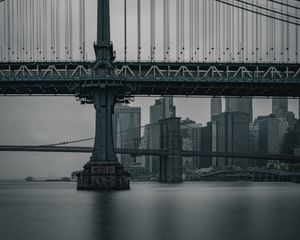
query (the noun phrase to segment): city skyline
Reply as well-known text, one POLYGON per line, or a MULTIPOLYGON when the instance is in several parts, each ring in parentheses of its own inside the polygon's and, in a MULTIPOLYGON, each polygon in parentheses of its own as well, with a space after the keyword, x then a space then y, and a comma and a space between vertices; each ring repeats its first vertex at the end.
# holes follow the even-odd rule
MULTIPOLYGON (((37 97, 29 97, 21 98, 1 98, 0 106, 7 114, 0 116, 1 123, 0 132, 1 136, 8 136, 4 139, 0 139, 1 144, 46 144, 94 136, 94 110, 92 105, 86 106, 82 106, 71 97, 67 98, 63 97, 58 100, 50 97, 43 98, 37 97), (13 111, 8 110, 13 108, 13 111)), ((18 160, 19 153, 6 153, 2 152, 0 154, 4 166, 7 166, 6 170, 0 169, 0 173, 3 178, 22 178, 29 175, 38 176, 56 177, 69 175, 71 170, 78 170, 89 158, 88 154, 59 154, 25 153, 22 157, 23 161, 18 160), (52 156, 56 156, 54 160, 52 156)), ((210 98, 190 98, 186 99, 178 98, 174 98, 174 102, 177 108, 177 115, 183 119, 188 117, 198 123, 202 123, 203 127, 206 126, 206 122, 210 121, 210 98), (202 109, 197 112, 192 109, 202 109), (190 108, 186 108, 187 104, 190 108)), ((153 97, 146 98, 139 98, 129 106, 141 106, 141 125, 147 124, 149 120, 149 111, 147 114, 147 108, 155 102, 153 97)), ((254 119, 258 114, 263 115, 269 115, 272 112, 271 99, 265 100, 259 100, 255 99, 253 104, 254 108, 254 119), (257 103, 262 108, 257 111, 256 108, 257 103), (264 110, 266 106, 267 110, 264 110)), ((290 101, 289 108, 294 111, 297 117, 298 100, 290 101)), ((87 145, 93 145, 90 141, 87 145)))

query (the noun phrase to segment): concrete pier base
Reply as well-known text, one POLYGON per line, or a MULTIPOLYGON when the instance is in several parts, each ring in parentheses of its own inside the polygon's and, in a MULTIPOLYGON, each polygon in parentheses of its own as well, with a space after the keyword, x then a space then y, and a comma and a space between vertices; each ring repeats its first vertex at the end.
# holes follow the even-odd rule
POLYGON ((130 189, 130 182, 129 180, 130 174, 124 170, 123 166, 117 162, 114 163, 110 162, 89 162, 84 166, 84 170, 77 174, 77 189, 80 190, 126 190, 130 189))

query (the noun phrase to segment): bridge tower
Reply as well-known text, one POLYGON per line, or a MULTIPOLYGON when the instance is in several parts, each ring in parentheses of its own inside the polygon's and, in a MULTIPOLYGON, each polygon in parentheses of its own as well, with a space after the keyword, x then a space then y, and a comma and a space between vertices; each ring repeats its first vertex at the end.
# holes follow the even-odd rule
POLYGON ((112 66, 114 58, 113 46, 110 40, 110 25, 109 0, 98 0, 97 40, 94 44, 96 59, 94 69, 100 73, 98 81, 84 89, 85 94, 80 96, 83 103, 93 103, 95 108, 96 114, 95 139, 93 152, 89 162, 84 166, 84 170, 79 173, 78 176, 77 189, 82 190, 95 190, 114 189, 116 190, 129 189, 129 174, 125 172, 123 166, 118 161, 114 149, 112 129, 112 116, 115 103, 117 99, 121 99, 117 95, 119 85, 113 84, 109 84, 105 81, 102 80, 113 74, 113 68, 112 66), (100 78, 102 74, 103 79, 100 78))

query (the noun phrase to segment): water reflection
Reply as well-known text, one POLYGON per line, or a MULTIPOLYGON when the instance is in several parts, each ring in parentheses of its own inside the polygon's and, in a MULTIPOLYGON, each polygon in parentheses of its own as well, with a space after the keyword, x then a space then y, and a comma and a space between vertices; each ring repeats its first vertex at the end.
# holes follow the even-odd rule
POLYGON ((287 239, 298 240, 300 233, 299 225, 300 207, 300 185, 285 183, 280 184, 262 183, 186 183, 178 185, 174 185, 151 183, 133 183, 131 191, 110 192, 75 191, 75 185, 55 183, 49 184, 21 183, 14 183, 9 185, 0 184, 0 239, 15 239, 56 240, 61 239, 84 240, 163 240, 167 239, 176 240, 186 239, 193 240, 213 240, 236 239, 250 240, 257 239, 268 240, 287 239))

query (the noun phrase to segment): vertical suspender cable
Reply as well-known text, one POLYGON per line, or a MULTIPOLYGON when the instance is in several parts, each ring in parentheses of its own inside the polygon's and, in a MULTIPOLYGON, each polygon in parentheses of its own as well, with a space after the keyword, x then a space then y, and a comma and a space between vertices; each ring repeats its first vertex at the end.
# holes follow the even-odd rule
POLYGON ((231 50, 232 54, 232 60, 235 60, 235 11, 239 11, 236 9, 232 9, 232 16, 231 29, 232 37, 231 35, 232 40, 231 38, 232 44, 231 50))
MULTIPOLYGON (((298 58, 299 60, 299 42, 298 44, 299 38, 299 27, 300 26, 296 25, 296 45, 295 58, 296 56, 295 62, 297 63, 299 62, 298 58)), ((299 10, 295 9, 295 15, 298 17, 298 11, 299 10)), ((298 19, 296 21, 297 25, 298 23, 298 19)))
POLYGON ((3 46, 4 47, 0 46, 1 47, 0 51, 1 50, 0 54, 1 56, 1 63, 4 60, 6 60, 8 55, 7 52, 8 52, 7 49, 7 14, 8 16, 7 11, 7 3, 8 2, 4 1, 3 10, 4 11, 3 18, 3 30, 4 42, 3 46))
MULTIPOLYGON (((230 61, 230 51, 229 53, 230 45, 230 8, 227 4, 226 7, 226 28, 227 42, 226 47, 227 61, 230 61)), ((227 1, 228 3, 228 0, 227 1)))
POLYGON ((195 54, 194 52, 195 56, 194 59, 197 61, 199 61, 199 33, 200 29, 199 16, 200 12, 199 5, 199 1, 197 0, 195 2, 195 11, 194 9, 195 13, 195 54))
MULTIPOLYGON (((239 9, 237 9, 237 57, 240 62, 241 60, 241 42, 240 37, 242 34, 241 25, 240 16, 241 10, 239 9)), ((240 6, 240 3, 237 3, 238 6, 240 6)))
POLYGON ((59 1, 61 0, 56 0, 56 58, 57 60, 60 59, 60 12, 59 1))
POLYGON ((137 54, 138 52, 137 56, 139 62, 141 58, 141 0, 137 0, 137 54))
MULTIPOLYGON (((281 62, 283 62, 284 58, 284 36, 285 32, 284 27, 284 23, 282 20, 280 29, 281 41, 281 54, 280 52, 281 58, 281 62)), ((283 4, 281 4, 281 12, 283 12, 283 4)), ((281 3, 283 3, 283 0, 281 0, 281 3)))
MULTIPOLYGON (((11 16, 12 16, 10 3, 12 2, 8 1, 7 4, 7 28, 8 26, 7 33, 7 45, 3 47, 7 48, 6 49, 7 54, 6 57, 6 58, 9 62, 11 58, 11 48, 12 44, 11 39, 12 41, 11 34, 11 29, 13 29, 13 26, 11 24, 11 16)), ((13 10, 13 7, 12 8, 13 10)))
POLYGON ((169 0, 166 0, 167 4, 167 12, 166 10, 167 18, 167 23, 166 21, 167 27, 167 60, 169 60, 170 52, 170 4, 169 0))
POLYGON ((124 0, 124 60, 127 61, 127 0, 124 0))
MULTIPOLYGON (((257 31, 256 33, 255 29, 256 31, 255 26, 255 20, 254 15, 255 17, 254 13, 251 13, 252 23, 252 29, 251 31, 252 41, 251 45, 252 44, 251 54, 252 56, 251 60, 254 61, 255 61, 254 52, 255 52, 255 48, 256 44, 255 43, 257 31)), ((252 11, 254 11, 254 6, 252 6, 252 11)))
MULTIPOLYGON (((286 17, 287 23, 286 21, 287 27, 286 25, 287 29, 287 41, 286 39, 287 45, 287 49, 286 47, 287 53, 287 61, 288 61, 290 60, 289 51, 290 46, 289 42, 290 28, 290 24, 288 24, 289 18, 289 16, 286 17)), ((286 7, 286 11, 287 13, 289 9, 287 5, 286 7)), ((288 0, 286 0, 286 4, 288 4, 288 0)))
POLYGON ((44 15, 43 20, 44 18, 43 23, 43 31, 44 29, 43 36, 43 58, 44 60, 47 59, 47 55, 48 49, 47 45, 48 43, 47 38, 48 40, 47 36, 48 30, 47 32, 48 27, 47 24, 48 26, 47 15, 48 15, 47 12, 47 0, 43 0, 44 2, 43 13, 44 15))
POLYGON ((168 33, 166 32, 168 31, 167 22, 168 21, 167 18, 168 17, 167 14, 167 0, 163 0, 163 57, 165 61, 167 58, 168 47, 167 42, 168 41, 167 38, 168 33))
POLYGON ((86 57, 85 54, 85 0, 83 0, 82 7, 82 30, 83 28, 82 33, 82 51, 83 59, 84 61, 86 57))
MULTIPOLYGON (((35 12, 39 10, 37 9, 35 9, 35 0, 32 0, 30 8, 31 10, 30 16, 31 34, 32 35, 31 40, 31 45, 30 49, 31 55, 29 58, 33 60, 35 60, 35 49, 38 47, 38 39, 36 38, 38 34, 38 30, 34 28, 39 24, 36 18, 36 16, 35 12), (35 46, 35 42, 37 45, 37 46, 35 46)), ((38 2, 37 5, 38 7, 38 2)))
POLYGON ((24 48, 25 50, 24 45, 24 21, 23 16, 24 18, 23 9, 24 1, 21 0, 20 3, 20 31, 21 32, 20 35, 20 48, 21 46, 20 53, 21 53, 20 56, 20 60, 23 61, 24 59, 24 48))
POLYGON ((203 0, 203 15, 202 13, 203 17, 203 33, 202 35, 204 40, 203 41, 203 57, 205 62, 207 59, 207 0, 203 0))
POLYGON ((27 10, 27 1, 24 1, 24 7, 23 11, 24 17, 24 50, 25 52, 24 59, 27 60, 28 52, 27 44, 28 40, 27 42, 28 36, 28 26, 27 19, 28 15, 27 10))
POLYGON ((85 60, 85 2, 84 0, 80 0, 80 7, 79 11, 80 17, 80 29, 79 36, 80 38, 79 43, 80 59, 85 60))
POLYGON ((155 0, 151 0, 150 13, 150 19, 151 17, 150 21, 151 27, 150 25, 151 31, 151 37, 150 35, 151 41, 151 61, 155 59, 155 0))
POLYGON ((68 36, 69 32, 69 28, 68 30, 69 26, 69 0, 65 0, 65 55, 66 61, 69 57, 69 48, 68 50, 69 38, 68 36))
MULTIPOLYGON (((276 53, 275 49, 276 43, 275 28, 276 24, 275 26, 275 21, 272 17, 271 21, 271 25, 272 33, 271 31, 272 35, 271 40, 272 41, 271 48, 271 61, 275 61, 276 59, 276 53)), ((273 11, 274 9, 274 4, 275 3, 271 2, 271 7, 273 11)))
POLYGON ((223 11, 223 28, 222 26, 223 41, 222 39, 223 45, 222 45, 223 47, 223 59, 225 62, 225 49, 227 45, 226 30, 226 7, 223 3, 222 7, 223 11))
POLYGON ((14 17, 15 21, 15 28, 16 34, 15 39, 16 37, 15 45, 14 50, 15 48, 15 60, 16 60, 20 59, 18 58, 19 52, 18 47, 19 49, 19 23, 18 19, 19 11, 18 9, 19 5, 19 0, 16 0, 15 7, 15 16, 14 14, 15 18, 14 17))
MULTIPOLYGON (((243 19, 245 16, 245 28, 246 30, 244 35, 243 33, 243 50, 242 48, 244 55, 245 59, 244 60, 248 61, 249 46, 248 35, 249 30, 248 26, 249 28, 248 16, 248 12, 243 10, 242 12, 243 14, 243 19)), ((244 29, 244 26, 243 27, 244 29)))
POLYGON ((184 16, 184 8, 185 10, 184 5, 184 0, 181 0, 181 9, 180 7, 181 13, 181 32, 180 30, 181 36, 181 59, 184 60, 185 58, 185 41, 184 30, 185 30, 184 23, 185 25, 184 16))
POLYGON ((55 57, 55 51, 56 47, 55 40, 55 25, 56 27, 55 21, 54 10, 55 12, 54 4, 54 0, 51 0, 51 43, 52 41, 51 46, 52 58, 54 61, 55 57))
POLYGON ((40 2, 38 14, 39 15, 38 19, 39 17, 39 45, 38 54, 40 61, 42 57, 42 46, 43 36, 42 17, 43 7, 43 3, 42 1, 38 1, 40 2))
MULTIPOLYGON (((260 13, 259 18, 259 26, 258 24, 259 28, 259 38, 260 44, 259 44, 260 46, 259 47, 260 59, 259 59, 261 62, 262 58, 262 17, 260 13)), ((261 13, 261 8, 259 12, 261 13)))
POLYGON ((218 49, 217 51, 218 57, 217 55, 217 60, 220 61, 221 59, 221 21, 220 23, 221 15, 221 9, 220 9, 221 7, 219 2, 216 2, 217 8, 217 44, 216 48, 218 49))
POLYGON ((211 19, 210 17, 211 23, 211 29, 210 27, 211 35, 211 50, 210 48, 211 54, 211 61, 214 61, 215 51, 214 52, 215 48, 215 31, 216 33, 214 23, 215 18, 214 13, 215 8, 214 5, 214 1, 210 1, 211 3, 211 19))
POLYGON ((189 3, 189 39, 190 41, 189 46, 190 44, 189 51, 189 60, 192 61, 193 59, 193 36, 194 38, 193 33, 193 0, 190 0, 189 3))
POLYGON ((72 0, 70 0, 69 3, 69 18, 70 16, 69 23, 69 31, 70 29, 69 38, 70 42, 69 43, 70 51, 70 55, 69 59, 72 60, 73 56, 73 13, 72 0))
POLYGON ((212 16, 211 11, 211 2, 212 1, 208 0, 208 18, 207 16, 208 20, 208 32, 209 30, 208 35, 208 54, 209 54, 208 58, 210 58, 207 60, 210 60, 211 49, 212 37, 212 33, 211 18, 212 17, 211 14, 212 16))
POLYGON ((180 26, 179 28, 180 23, 179 16, 180 18, 179 13, 179 0, 176 0, 176 59, 179 60, 180 58, 180 50, 179 50, 181 45, 180 44, 180 39, 179 35, 180 36, 179 32, 180 26))
MULTIPOLYGON (((266 61, 270 62, 269 61, 269 57, 270 43, 270 22, 269 18, 265 18, 266 22, 266 61)), ((268 0, 266 4, 267 8, 269 8, 269 4, 268 0)))
POLYGON ((41 32, 40 31, 40 27, 41 23, 39 17, 40 19, 40 1, 37 1, 37 9, 36 14, 35 18, 36 16, 37 28, 37 44, 36 48, 37 52, 37 58, 38 60, 40 56, 39 51, 40 53, 40 36, 41 32))

